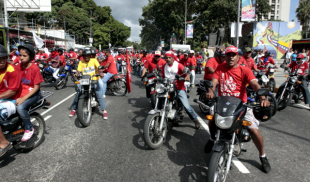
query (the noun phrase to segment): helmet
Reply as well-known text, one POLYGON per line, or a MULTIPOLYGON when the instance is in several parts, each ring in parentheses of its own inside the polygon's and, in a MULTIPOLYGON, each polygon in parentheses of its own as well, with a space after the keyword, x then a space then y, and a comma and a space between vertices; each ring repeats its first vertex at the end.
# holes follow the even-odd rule
POLYGON ((257 50, 260 52, 263 52, 263 50, 261 49, 257 50))
POLYGON ((251 136, 247 129, 243 128, 240 133, 240 135, 241 141, 239 142, 247 142, 251 141, 251 136))
POLYGON ((186 51, 182 54, 187 55, 189 54, 189 51, 186 51))
POLYGON ((301 58, 302 60, 304 57, 304 55, 302 54, 298 54, 297 59, 301 58))
POLYGON ((198 54, 200 54, 200 52, 195 53, 198 54))
POLYGON ((145 53, 149 53, 148 52, 147 50, 143 50, 143 54, 145 53))
POLYGON ((194 54, 196 52, 194 50, 190 50, 189 52, 190 54, 194 54))
POLYGON ((91 51, 91 55, 96 55, 97 54, 95 49, 92 47, 89 49, 91 51))
POLYGON ((268 51, 267 50, 264 54, 266 55, 264 56, 270 56, 270 52, 268 51))
POLYGON ((30 56, 30 60, 33 60, 35 55, 34 47, 30 45, 26 45, 22 46, 18 46, 18 50, 20 51, 20 49, 27 49, 30 53, 29 58, 30 56))
POLYGON ((105 58, 102 56, 98 56, 97 59, 99 60, 103 60, 105 58))
POLYGON ((92 55, 92 53, 90 49, 84 49, 83 52, 82 56, 83 54, 83 56, 88 55, 92 55))
POLYGON ((232 53, 238 54, 238 48, 234 46, 230 46, 226 48, 226 50, 225 54, 232 53))
POLYGON ((51 49, 51 52, 58 51, 58 49, 54 47, 51 49))
POLYGON ((253 112, 256 119, 261 121, 264 122, 269 120, 273 115, 273 110, 271 106, 267 107, 265 107, 257 109, 254 109, 253 112))
POLYGON ((70 48, 69 51, 74 51, 74 49, 72 48, 70 48))
POLYGON ((221 51, 219 55, 220 56, 225 56, 225 51, 221 51))
POLYGON ((2 45, 0 45, 0 57, 8 57, 9 55, 6 50, 4 46, 2 45))

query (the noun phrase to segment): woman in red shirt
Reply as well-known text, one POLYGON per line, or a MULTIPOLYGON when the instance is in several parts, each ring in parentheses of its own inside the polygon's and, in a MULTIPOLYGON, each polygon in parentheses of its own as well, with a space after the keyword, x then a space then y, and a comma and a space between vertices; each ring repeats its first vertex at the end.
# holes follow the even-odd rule
POLYGON ((32 124, 30 120, 30 116, 28 112, 29 108, 37 102, 40 98, 40 84, 43 80, 39 67, 31 62, 34 58, 35 54, 34 49, 31 45, 18 46, 19 53, 19 57, 22 63, 17 66, 17 71, 21 74, 22 89, 21 93, 16 102, 17 107, 17 111, 24 124, 25 130, 24 135, 21 141, 26 141, 30 139, 33 135, 34 131, 32 124))

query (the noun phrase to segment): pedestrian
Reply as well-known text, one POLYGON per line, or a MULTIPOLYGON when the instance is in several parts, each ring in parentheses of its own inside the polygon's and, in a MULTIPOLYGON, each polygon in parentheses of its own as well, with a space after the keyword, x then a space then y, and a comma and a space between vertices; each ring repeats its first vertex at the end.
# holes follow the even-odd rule
POLYGON ((285 59, 286 57, 285 63, 288 64, 290 63, 290 58, 293 53, 293 49, 291 47, 287 53, 286 52, 286 56, 285 59))
POLYGON ((290 64, 292 61, 296 61, 296 60, 298 53, 298 49, 295 49, 294 53, 291 55, 290 60, 290 64))

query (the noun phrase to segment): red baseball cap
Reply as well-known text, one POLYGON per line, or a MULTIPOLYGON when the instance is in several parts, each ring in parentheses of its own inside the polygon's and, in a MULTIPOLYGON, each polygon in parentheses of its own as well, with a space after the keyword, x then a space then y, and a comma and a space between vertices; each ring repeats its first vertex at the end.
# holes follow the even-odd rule
POLYGON ((301 58, 302 60, 304 57, 304 55, 302 54, 298 54, 297 57, 297 59, 301 58))
POLYGON ((226 48, 225 54, 232 53, 238 54, 238 48, 234 46, 230 46, 226 48))
POLYGON ((174 52, 170 51, 167 51, 165 55, 167 57, 174 57, 174 52))

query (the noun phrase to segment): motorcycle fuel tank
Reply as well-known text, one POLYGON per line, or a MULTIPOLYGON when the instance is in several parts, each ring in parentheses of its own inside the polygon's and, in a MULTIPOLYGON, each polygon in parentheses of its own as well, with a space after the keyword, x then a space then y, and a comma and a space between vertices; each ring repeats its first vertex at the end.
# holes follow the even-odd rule
POLYGON ((229 96, 220 96, 222 97, 218 97, 217 104, 217 112, 220 116, 224 117, 226 116, 230 116, 234 115, 234 114, 238 109, 242 107, 242 100, 238 98, 229 96))

